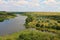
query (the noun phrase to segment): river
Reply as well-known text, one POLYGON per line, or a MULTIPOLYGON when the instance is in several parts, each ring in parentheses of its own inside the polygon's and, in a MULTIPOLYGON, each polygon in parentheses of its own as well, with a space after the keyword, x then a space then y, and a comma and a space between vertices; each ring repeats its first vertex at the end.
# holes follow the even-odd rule
POLYGON ((14 32, 18 32, 25 29, 24 22, 25 24, 25 19, 28 17, 24 16, 23 16, 19 14, 15 14, 17 15, 17 17, 9 19, 10 20, 5 20, 2 22, 0 22, 0 34, 1 36, 14 33, 14 32))

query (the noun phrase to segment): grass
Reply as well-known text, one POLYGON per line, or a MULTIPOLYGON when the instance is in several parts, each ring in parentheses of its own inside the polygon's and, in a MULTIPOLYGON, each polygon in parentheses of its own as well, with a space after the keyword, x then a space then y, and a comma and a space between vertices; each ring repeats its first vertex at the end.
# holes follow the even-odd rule
POLYGON ((60 39, 56 34, 49 33, 47 32, 43 32, 36 30, 27 29, 25 30, 17 33, 11 34, 13 35, 8 35, 4 37, 0 37, 0 40, 58 40, 60 39), (22 38, 23 38, 24 39, 22 39, 22 38))
MULTIPOLYGON (((27 28, 32 28, 32 29, 27 29, 19 32, 21 32, 14 33, 10 35, 6 35, 6 36, 0 36, 0 40, 60 40, 60 23, 59 23, 60 21, 59 20, 60 20, 60 12, 21 12, 21 13, 24 13, 23 15, 26 15, 27 16, 27 19, 25 20, 26 22, 25 22, 25 25, 27 28), (33 28, 35 28, 33 29, 33 28), (34 29, 35 29, 35 30, 34 29), (45 32, 44 32, 45 31, 45 32)), ((10 18, 11 16, 6 18, 10 18)))
POLYGON ((60 18, 60 13, 58 12, 30 12, 29 14, 27 13, 25 14, 29 17, 26 19, 26 23, 25 24, 27 28, 34 28, 40 31, 45 32, 43 31, 50 33, 52 33, 58 35, 59 38, 60 32, 60 20, 59 22, 60 18))

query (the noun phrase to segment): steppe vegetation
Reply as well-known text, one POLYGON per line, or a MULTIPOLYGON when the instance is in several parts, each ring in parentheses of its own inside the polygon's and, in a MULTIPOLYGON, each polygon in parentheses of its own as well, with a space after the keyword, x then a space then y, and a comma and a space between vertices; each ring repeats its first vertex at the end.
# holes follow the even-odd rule
MULTIPOLYGON (((27 29, 20 32, 16 33, 11 34, 13 35, 8 35, 1 37, 0 36, 0 40, 60 40, 60 12, 20 12, 21 14, 27 16, 26 21, 25 19, 25 24, 24 24, 26 28, 27 29)), ((6 15, 5 13, 4 15, 6 15)), ((10 15, 9 13, 8 15, 10 15)), ((1 15, 2 15, 2 14, 1 13, 1 15)))

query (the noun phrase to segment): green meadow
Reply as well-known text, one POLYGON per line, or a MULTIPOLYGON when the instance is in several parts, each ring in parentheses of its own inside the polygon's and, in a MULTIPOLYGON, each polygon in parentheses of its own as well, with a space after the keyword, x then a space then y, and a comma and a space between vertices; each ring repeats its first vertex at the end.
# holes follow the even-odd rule
POLYGON ((0 21, 1 21, 12 18, 16 17, 16 13, 17 14, 24 16, 28 16, 27 17, 25 20, 25 21, 24 25, 26 29, 15 33, 9 34, 11 35, 0 36, 0 40, 60 40, 60 12, 0 12, 0 21))

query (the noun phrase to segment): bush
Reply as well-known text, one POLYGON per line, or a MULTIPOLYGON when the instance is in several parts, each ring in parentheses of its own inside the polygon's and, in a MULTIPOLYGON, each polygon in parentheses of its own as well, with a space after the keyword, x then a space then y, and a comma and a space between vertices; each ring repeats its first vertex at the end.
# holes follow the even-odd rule
POLYGON ((18 40, 59 40, 59 38, 54 34, 53 34, 46 32, 42 32, 35 30, 26 30, 22 32, 21 32, 19 36, 18 40))

